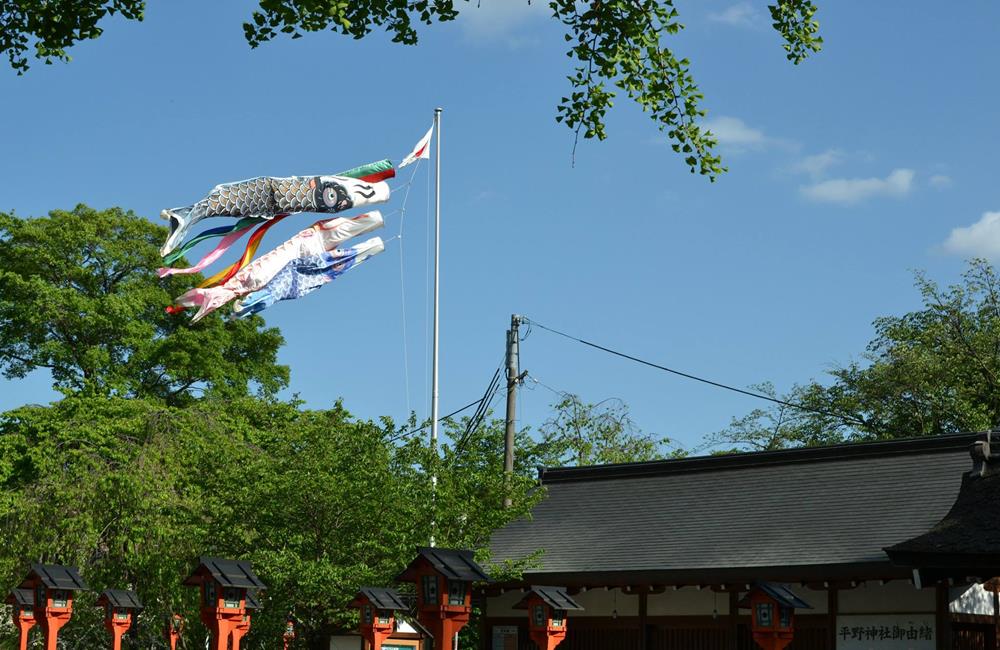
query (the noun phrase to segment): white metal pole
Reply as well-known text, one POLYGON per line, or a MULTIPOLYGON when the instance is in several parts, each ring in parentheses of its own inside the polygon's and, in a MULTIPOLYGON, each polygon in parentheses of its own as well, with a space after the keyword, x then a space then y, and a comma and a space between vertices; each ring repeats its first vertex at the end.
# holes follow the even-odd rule
MULTIPOLYGON (((439 382, 439 292, 441 181, 441 118, 442 108, 436 108, 434 112, 434 128, 436 137, 435 158, 435 219, 434 242, 434 274, 433 307, 432 365, 431 426, 431 447, 436 461, 438 440, 439 382)), ((436 492, 437 477, 435 468, 431 475, 432 489, 436 492)), ((434 520, 432 526, 430 545, 434 547, 434 520)))

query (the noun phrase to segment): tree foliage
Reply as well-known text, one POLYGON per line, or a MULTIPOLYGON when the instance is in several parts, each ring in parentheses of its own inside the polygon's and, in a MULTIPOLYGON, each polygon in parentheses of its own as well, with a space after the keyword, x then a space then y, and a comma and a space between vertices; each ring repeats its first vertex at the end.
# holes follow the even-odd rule
POLYGON ((55 386, 62 391, 157 398, 177 404, 204 392, 225 395, 243 395, 255 387, 268 395, 287 385, 288 369, 276 363, 277 350, 284 342, 278 330, 264 327, 261 318, 226 323, 221 317, 206 319, 204 326, 190 327, 183 315, 167 315, 163 308, 189 285, 192 277, 157 280, 155 270, 160 264, 158 246, 166 235, 165 228, 118 208, 99 211, 80 204, 73 211, 53 211, 46 218, 22 219, 0 212, 0 324, 0 366, 6 378, 19 378, 38 368, 50 370, 55 386))
POLYGON ((34 46, 34 56, 49 65, 55 60, 71 60, 66 50, 79 41, 98 38, 104 31, 100 24, 106 17, 116 14, 130 20, 142 20, 145 4, 144 0, 0 0, 0 52, 7 54, 10 65, 21 74, 28 69, 27 51, 34 46))
POLYGON ((985 259, 970 260, 961 282, 945 289, 919 272, 915 282, 923 303, 921 309, 899 316, 884 316, 874 321, 874 336, 861 359, 832 370, 830 383, 811 382, 797 386, 784 399, 816 410, 798 410, 782 407, 755 410, 707 440, 714 447, 731 445, 740 450, 822 444, 841 441, 882 439, 986 430, 1000 424, 1000 279, 995 268, 985 259))
POLYGON ((659 459, 684 453, 673 447, 670 439, 642 432, 631 419, 628 407, 621 399, 610 398, 595 404, 585 403, 575 394, 564 394, 559 402, 553 405, 553 415, 541 426, 541 439, 535 452, 542 464, 548 466, 575 465, 579 466, 614 463, 636 462, 659 459))
MULTIPOLYGON (((155 646, 165 616, 176 611, 187 616, 186 647, 198 647, 206 632, 197 621, 197 593, 180 585, 200 554, 249 559, 269 589, 253 622, 248 648, 274 648, 288 611, 300 621, 301 647, 316 647, 332 630, 356 627, 355 615, 345 605, 361 585, 387 585, 433 533, 440 545, 482 549, 493 529, 522 514, 540 497, 532 475, 520 472, 508 489, 502 478, 502 426, 494 421, 475 431, 461 450, 445 444, 439 457, 432 454, 423 431, 402 434, 391 422, 358 421, 340 406, 314 412, 298 405, 249 396, 224 400, 211 398, 176 407, 151 399, 71 395, 50 406, 26 406, 0 417, 0 531, 6 540, 0 552, 0 574, 4 585, 16 584, 32 560, 77 565, 92 588, 135 588, 145 605, 134 640, 139 648, 155 646), (513 508, 502 508, 504 494, 512 496, 513 508), (437 491, 431 492, 430 473, 438 475, 437 491)), ((105 635, 92 593, 81 595, 72 623, 61 633, 68 647, 100 647, 105 635)), ((448 422, 443 431, 458 438, 464 423, 448 422)))
MULTIPOLYGON (((715 149, 718 141, 702 125, 704 99, 692 75, 690 61, 675 54, 668 41, 683 28, 674 0, 551 0, 547 3, 553 18, 563 25, 567 52, 573 67, 568 79, 571 91, 559 100, 556 117, 573 131, 576 137, 606 139, 606 117, 618 93, 623 93, 649 115, 692 172, 714 178, 725 170, 715 149)), ((360 40, 378 28, 388 33, 395 42, 410 45, 418 43, 418 27, 455 20, 461 11, 470 10, 469 0, 262 0, 243 29, 252 48, 284 34, 296 39, 306 32, 334 31, 360 40)), ((27 69, 26 49, 33 40, 37 57, 47 61, 69 58, 64 50, 76 41, 96 37, 102 32, 97 23, 115 11, 130 19, 142 20, 143 0, 88 0, 84 2, 51 2, 44 0, 0 0, 0 51, 7 53, 12 66, 20 72, 27 69)), ((822 47, 813 0, 778 0, 769 6, 774 29, 780 34, 789 60, 797 64, 822 47)))

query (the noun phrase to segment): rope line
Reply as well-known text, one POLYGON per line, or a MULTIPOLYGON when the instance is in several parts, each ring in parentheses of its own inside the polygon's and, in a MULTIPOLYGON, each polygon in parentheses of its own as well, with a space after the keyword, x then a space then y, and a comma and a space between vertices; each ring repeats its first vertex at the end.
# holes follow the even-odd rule
POLYGON ((398 232, 395 238, 400 240, 399 251, 400 287, 403 355, 404 377, 406 408, 407 413, 412 412, 410 388, 408 346, 406 311, 405 283, 403 235, 403 227, 406 211, 406 206, 412 184, 420 165, 420 160, 418 159, 410 176, 409 181, 402 186, 406 188, 399 211, 400 216, 398 232))

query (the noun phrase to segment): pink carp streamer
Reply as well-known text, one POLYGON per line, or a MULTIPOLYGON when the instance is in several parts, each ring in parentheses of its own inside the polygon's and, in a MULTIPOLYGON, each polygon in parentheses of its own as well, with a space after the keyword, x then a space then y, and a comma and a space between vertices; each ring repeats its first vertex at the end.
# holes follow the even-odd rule
POLYGON ((245 266, 217 286, 193 288, 177 298, 171 312, 197 307, 198 311, 191 321, 196 322, 218 308, 237 298, 262 289, 288 264, 294 260, 333 251, 339 244, 352 238, 379 228, 385 224, 381 212, 374 211, 351 218, 335 218, 316 222, 279 246, 245 266))

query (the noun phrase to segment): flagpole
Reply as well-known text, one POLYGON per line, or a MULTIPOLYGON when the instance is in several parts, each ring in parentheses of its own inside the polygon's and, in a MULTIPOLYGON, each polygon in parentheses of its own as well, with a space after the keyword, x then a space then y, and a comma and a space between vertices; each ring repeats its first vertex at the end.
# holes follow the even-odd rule
MULTIPOLYGON (((434 110, 434 120, 433 124, 436 137, 435 158, 435 223, 434 262, 433 317, 432 356, 431 432, 431 448, 434 455, 433 462, 437 461, 438 431, 439 388, 439 272, 440 250, 440 218, 441 196, 440 190, 441 176, 441 114, 443 109, 439 107, 434 110)), ((431 474, 432 492, 436 494, 437 478, 436 465, 431 474)), ((430 546, 434 546, 435 522, 432 518, 432 527, 430 541, 430 546)))

